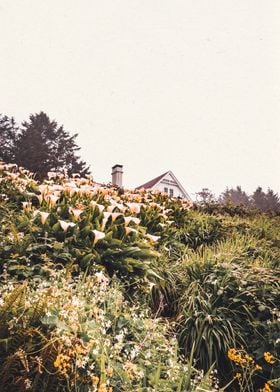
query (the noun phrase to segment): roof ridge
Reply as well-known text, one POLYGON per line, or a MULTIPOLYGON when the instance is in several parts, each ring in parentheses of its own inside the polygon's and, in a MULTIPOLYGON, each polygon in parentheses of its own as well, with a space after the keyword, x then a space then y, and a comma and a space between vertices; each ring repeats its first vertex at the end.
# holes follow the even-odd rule
POLYGON ((142 188, 149 189, 151 188, 162 179, 165 175, 169 173, 171 171, 168 171, 159 176, 145 183, 140 186, 136 187, 136 189, 140 189, 142 188))

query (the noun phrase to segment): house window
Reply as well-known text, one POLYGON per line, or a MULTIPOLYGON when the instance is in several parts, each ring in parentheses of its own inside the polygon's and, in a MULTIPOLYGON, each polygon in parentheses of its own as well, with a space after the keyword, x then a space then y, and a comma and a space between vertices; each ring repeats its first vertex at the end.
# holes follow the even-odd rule
POLYGON ((164 187, 164 192, 167 193, 168 193, 168 188, 166 187, 164 187))
POLYGON ((169 192, 170 197, 173 197, 174 193, 174 190, 172 189, 170 189, 169 192))

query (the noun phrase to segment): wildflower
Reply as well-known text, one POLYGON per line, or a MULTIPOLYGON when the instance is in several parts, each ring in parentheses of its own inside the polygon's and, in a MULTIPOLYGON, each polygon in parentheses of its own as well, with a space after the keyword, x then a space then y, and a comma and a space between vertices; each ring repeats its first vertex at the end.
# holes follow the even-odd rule
POLYGON ((24 380, 25 388, 26 390, 31 389, 32 385, 32 384, 31 380, 27 378, 27 379, 24 380))
POLYGON ((67 231, 69 227, 74 227, 75 225, 75 223, 71 222, 67 222, 60 220, 59 221, 60 225, 64 232, 66 232, 67 231))
POLYGON ((94 239, 93 244, 95 245, 97 242, 105 237, 105 233, 102 232, 97 230, 92 230, 92 231, 94 235, 94 239))
POLYGON ((274 364, 276 362, 276 358, 270 353, 269 352, 265 352, 264 354, 264 358, 266 362, 270 364, 274 364))
POLYGON ((98 389, 98 392, 109 392, 107 390, 106 383, 104 383, 100 385, 98 389))
POLYGON ((99 377, 97 376, 93 376, 92 375, 91 380, 94 385, 97 385, 99 382, 99 377))
POLYGON ((271 382, 267 382, 266 384, 265 382, 264 388, 260 389, 260 392, 272 392, 272 390, 270 386, 271 384, 271 382))

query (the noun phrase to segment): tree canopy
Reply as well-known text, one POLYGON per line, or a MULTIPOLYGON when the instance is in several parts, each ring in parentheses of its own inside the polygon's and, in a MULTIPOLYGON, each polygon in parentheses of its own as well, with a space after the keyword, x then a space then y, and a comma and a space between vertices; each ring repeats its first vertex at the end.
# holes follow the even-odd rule
POLYGON ((77 153, 80 149, 76 143, 77 133, 71 136, 64 128, 63 125, 58 125, 56 121, 50 119, 44 111, 37 114, 31 114, 28 121, 23 122, 20 128, 17 127, 13 118, 10 119, 6 116, 0 116, 0 157, 3 161, 15 163, 35 173, 38 179, 44 179, 49 171, 66 171, 70 174, 77 173, 84 175, 89 173, 89 168, 84 161, 81 160, 77 153))

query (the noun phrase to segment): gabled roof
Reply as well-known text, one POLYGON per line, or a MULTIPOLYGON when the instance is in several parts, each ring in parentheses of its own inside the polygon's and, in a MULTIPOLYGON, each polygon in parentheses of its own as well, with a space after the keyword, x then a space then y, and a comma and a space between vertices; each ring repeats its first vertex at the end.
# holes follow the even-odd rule
POLYGON ((149 181, 142 185, 137 187, 136 189, 140 189, 142 188, 146 189, 150 189, 155 185, 167 174, 169 173, 167 172, 165 172, 165 173, 149 181))
POLYGON ((135 189, 140 189, 142 188, 147 189, 151 189, 153 188, 159 183, 169 174, 177 184, 184 196, 187 200, 191 201, 191 199, 189 195, 186 191, 182 185, 175 176, 172 171, 168 171, 163 174, 157 177, 138 187, 135 189))

